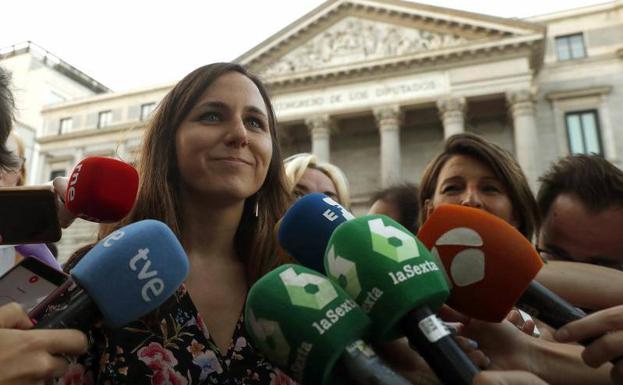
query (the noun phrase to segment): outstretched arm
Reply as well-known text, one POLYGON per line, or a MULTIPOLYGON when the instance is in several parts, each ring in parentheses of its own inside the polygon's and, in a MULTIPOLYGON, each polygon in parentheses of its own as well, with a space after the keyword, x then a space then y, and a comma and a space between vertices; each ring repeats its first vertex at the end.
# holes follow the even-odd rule
POLYGON ((545 264, 537 276, 536 280, 575 306, 588 309, 599 310, 623 304, 623 271, 586 263, 562 261, 551 261, 545 264))

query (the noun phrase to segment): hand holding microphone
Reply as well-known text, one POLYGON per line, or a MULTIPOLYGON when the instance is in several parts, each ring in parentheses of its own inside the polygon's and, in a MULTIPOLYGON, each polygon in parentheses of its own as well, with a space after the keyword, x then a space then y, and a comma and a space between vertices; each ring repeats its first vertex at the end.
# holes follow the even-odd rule
POLYGON ((88 157, 79 162, 74 168, 69 178, 59 177, 54 179, 53 185, 61 201, 58 208, 59 222, 63 228, 68 227, 76 217, 95 222, 115 222, 127 215, 133 206, 138 188, 138 173, 132 166, 126 163, 112 158, 100 157, 88 157))
POLYGON ((588 344, 582 353, 582 358, 585 363, 591 367, 596 368, 609 361, 614 363, 611 373, 611 377, 616 384, 623 384, 623 341, 623 305, 603 310, 591 314, 582 319, 570 323, 564 326, 556 332, 555 337, 559 342, 577 342, 589 339, 595 339, 589 344, 588 344))
POLYGON ((532 373, 521 371, 483 371, 475 377, 473 385, 549 385, 532 373))
POLYGON ((67 360, 59 355, 78 355, 84 353, 87 348, 87 341, 84 334, 76 330, 26 330, 32 328, 32 323, 20 305, 13 303, 0 307, 0 385, 30 385, 41 384, 46 380, 62 375, 67 369, 67 360))

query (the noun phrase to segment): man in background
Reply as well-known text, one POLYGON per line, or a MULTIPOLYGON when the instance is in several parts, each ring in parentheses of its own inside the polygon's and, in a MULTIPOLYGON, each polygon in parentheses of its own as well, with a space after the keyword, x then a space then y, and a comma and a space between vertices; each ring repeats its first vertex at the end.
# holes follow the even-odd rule
POLYGON ((542 255, 551 259, 590 263, 619 269, 623 268, 623 243, 621 239, 623 228, 623 172, 611 163, 597 155, 572 155, 561 159, 552 165, 540 179, 541 184, 537 197, 538 204, 543 220, 538 239, 538 245, 542 255))

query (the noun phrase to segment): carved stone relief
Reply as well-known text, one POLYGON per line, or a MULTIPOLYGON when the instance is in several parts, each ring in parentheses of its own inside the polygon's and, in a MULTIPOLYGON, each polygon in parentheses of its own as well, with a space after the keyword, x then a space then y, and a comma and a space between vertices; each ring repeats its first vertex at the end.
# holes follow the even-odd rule
POLYGON ((283 75, 330 66, 348 64, 382 58, 398 56, 460 45, 468 40, 460 36, 407 28, 385 23, 375 22, 354 17, 347 17, 302 46, 297 48, 260 72, 262 76, 283 75))

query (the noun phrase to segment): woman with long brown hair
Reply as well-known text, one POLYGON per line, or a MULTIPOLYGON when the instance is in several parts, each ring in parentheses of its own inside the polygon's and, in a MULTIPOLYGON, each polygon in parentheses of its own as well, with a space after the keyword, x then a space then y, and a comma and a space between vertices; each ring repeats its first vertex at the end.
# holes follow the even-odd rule
POLYGON ((177 236, 188 255, 191 273, 173 298, 146 317, 119 330, 93 329, 92 336, 94 344, 91 353, 65 375, 86 384, 92 379, 98 384, 264 384, 276 379, 288 383, 289 379, 257 354, 247 339, 242 312, 248 289, 254 281, 280 263, 274 256, 273 227, 286 209, 289 201, 276 131, 276 120, 267 92, 259 80, 237 64, 217 63, 198 68, 182 79, 162 100, 146 132, 139 163, 140 186, 135 207, 124 220, 103 232, 102 236, 121 226, 148 218, 160 220, 169 226, 177 236))

